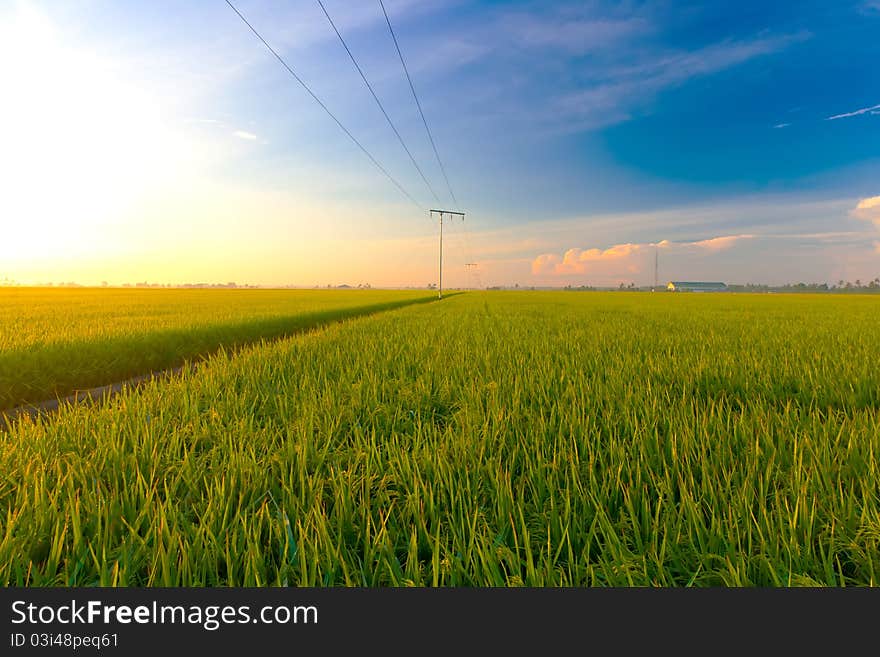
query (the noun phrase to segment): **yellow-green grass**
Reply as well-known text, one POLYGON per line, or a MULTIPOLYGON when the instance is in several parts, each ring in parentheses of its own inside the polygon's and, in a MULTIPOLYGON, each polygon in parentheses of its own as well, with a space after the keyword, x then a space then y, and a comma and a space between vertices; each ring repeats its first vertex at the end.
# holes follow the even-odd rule
POLYGON ((27 402, 37 402, 64 395, 75 390, 114 383, 122 379, 182 364, 184 360, 194 358, 221 347, 232 347, 266 338, 273 338, 346 317, 391 308, 417 300, 434 298, 425 291, 341 290, 95 289, 0 288, 0 411, 27 402))
POLYGON ((22 420, 0 443, 0 583, 20 585, 817 585, 877 584, 880 565, 879 299, 860 297, 498 292, 469 294, 342 323, 277 342, 215 356, 194 371, 91 408, 66 408, 51 419, 22 420))

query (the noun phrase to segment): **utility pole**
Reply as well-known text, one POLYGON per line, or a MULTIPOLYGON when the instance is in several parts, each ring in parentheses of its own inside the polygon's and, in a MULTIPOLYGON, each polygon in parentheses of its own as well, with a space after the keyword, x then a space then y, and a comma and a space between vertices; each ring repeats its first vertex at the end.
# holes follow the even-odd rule
POLYGON ((654 292, 658 284, 658 265, 659 253, 659 249, 655 244, 655 256, 654 279, 654 286, 651 291, 654 292))
POLYGON ((439 216, 440 233, 439 240, 439 274, 438 295, 438 299, 442 299, 442 281, 443 259, 443 218, 444 214, 460 217, 463 222, 466 213, 446 210, 437 210, 433 209, 429 211, 432 216, 436 212, 439 216))

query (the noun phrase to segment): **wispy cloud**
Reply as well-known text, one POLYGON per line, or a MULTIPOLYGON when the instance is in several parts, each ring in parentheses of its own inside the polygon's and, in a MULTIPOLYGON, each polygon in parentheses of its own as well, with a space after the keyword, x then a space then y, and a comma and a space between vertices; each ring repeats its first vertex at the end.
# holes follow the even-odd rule
POLYGON ((193 124, 216 125, 221 125, 223 124, 220 120, 207 118, 197 118, 186 118, 182 119, 182 123, 193 124))
POLYGON ((475 119, 527 126, 525 133, 533 137, 599 130, 650 112, 657 96, 691 80, 725 71, 754 59, 779 53, 812 37, 808 31, 787 31, 735 34, 712 41, 678 46, 668 36, 670 21, 666 10, 655 3, 562 2, 558 3, 530 3, 530 10, 514 9, 502 2, 493 11, 493 18, 454 32, 454 38, 478 45, 469 61, 492 75, 480 77, 479 84, 467 84, 460 97, 472 125, 475 119))
POLYGON ((756 237, 751 234, 742 234, 736 235, 722 236, 704 240, 693 242, 693 246, 703 248, 712 252, 716 252, 728 249, 732 247, 739 241, 756 237))
POLYGON ((572 16, 566 11, 555 14, 541 14, 529 14, 521 13, 504 16, 501 21, 501 28, 522 47, 532 47, 558 49, 573 55, 581 55, 606 49, 626 40, 631 40, 652 30, 650 23, 640 16, 624 18, 572 16))
POLYGON ((197 126, 205 126, 214 134, 230 135, 238 139, 249 141, 259 141, 266 144, 265 140, 261 140, 259 136, 252 132, 238 128, 223 120, 211 118, 198 117, 196 118, 188 118, 182 119, 182 123, 197 126))
POLYGON ((880 110, 880 104, 859 109, 850 112, 834 115, 826 118, 827 121, 835 120, 857 116, 869 113, 875 114, 877 110, 880 110))
MULTIPOLYGON (((336 40, 335 34, 329 29, 324 15, 314 2, 307 0, 291 0, 282 4, 274 3, 255 3, 244 13, 259 30, 266 32, 268 40, 279 50, 286 51, 291 50, 304 51, 318 44, 336 40)), ((344 10, 327 3, 335 22, 345 35, 375 27, 384 27, 384 18, 376 3, 358 2, 343 3, 344 10)), ((401 0, 387 5, 392 22, 402 24, 413 17, 430 13, 449 6, 444 0, 401 0)))
POLYGON ((636 112, 643 110, 659 93, 680 85, 694 78, 711 75, 736 66, 757 57, 773 54, 810 37, 807 32, 787 35, 735 41, 727 40, 690 51, 664 52, 647 51, 633 63, 610 65, 598 72, 579 89, 558 96, 551 101, 545 113, 545 120, 575 130, 597 129, 627 120, 636 112))
POLYGON ((773 126, 774 129, 782 129, 790 126, 792 124, 790 123, 780 123, 773 126))

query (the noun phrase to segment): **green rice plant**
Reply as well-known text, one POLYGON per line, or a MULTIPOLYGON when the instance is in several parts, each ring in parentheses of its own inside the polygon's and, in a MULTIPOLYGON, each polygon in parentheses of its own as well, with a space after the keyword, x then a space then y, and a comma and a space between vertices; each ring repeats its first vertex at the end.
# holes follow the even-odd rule
POLYGON ((39 402, 81 390, 108 384, 156 370, 175 367, 221 348, 228 349, 258 341, 280 337, 342 319, 434 299, 424 291, 352 290, 152 289, 45 289, 9 288, 0 290, 0 410, 30 402, 39 402))
POLYGON ((0 441, 0 582, 7 585, 505 586, 840 586, 876 584, 880 565, 880 448, 878 299, 866 297, 514 292, 472 293, 332 324, 316 331, 209 357, 199 367, 91 407, 64 407, 55 417, 18 421, 0 441))

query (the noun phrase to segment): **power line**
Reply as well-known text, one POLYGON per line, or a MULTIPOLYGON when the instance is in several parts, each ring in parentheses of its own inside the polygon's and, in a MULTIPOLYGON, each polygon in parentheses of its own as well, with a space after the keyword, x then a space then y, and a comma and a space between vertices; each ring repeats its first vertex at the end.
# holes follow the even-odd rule
POLYGON ((443 164, 417 95, 403 55, 393 29, 387 12, 384 5, 383 0, 379 0, 387 24, 409 84, 413 96, 424 125, 431 144, 451 197, 456 207, 459 205, 453 191, 443 164))
POLYGON ((350 49, 330 16, 326 8, 321 0, 317 0, 331 26, 339 39, 365 84, 398 140, 431 193, 435 200, 439 203, 440 201, 436 193, 401 136, 389 115, 385 109, 350 49))
POLYGON ((230 7, 293 77, 340 128, 370 160, 407 198, 421 210, 426 210, 406 190, 377 160, 328 108, 324 103, 311 89, 293 70, 287 63, 246 19, 230 0, 225 0, 226 4, 230 7))

